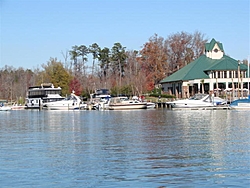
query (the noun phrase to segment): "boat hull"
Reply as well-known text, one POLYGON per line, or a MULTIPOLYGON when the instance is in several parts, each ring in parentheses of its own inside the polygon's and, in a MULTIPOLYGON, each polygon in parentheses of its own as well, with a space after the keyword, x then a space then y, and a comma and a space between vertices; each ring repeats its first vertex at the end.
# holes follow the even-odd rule
POLYGON ((117 97, 113 97, 115 98, 111 98, 109 104, 109 110, 124 110, 141 109, 145 109, 147 108, 147 104, 146 102, 142 102, 135 100, 129 100, 126 96, 125 98, 117 97))
POLYGON ((147 109, 151 108, 155 108, 156 106, 156 104, 152 102, 147 102, 147 109))
POLYGON ((216 105, 211 104, 213 103, 209 104, 195 104, 181 103, 172 103, 171 106, 173 108, 200 108, 209 107, 213 107, 216 105))
POLYGON ((247 99, 240 99, 233 101, 230 105, 230 109, 243 110, 250 110, 250 97, 247 99))
POLYGON ((59 101, 44 103, 43 108, 49 110, 77 110, 87 108, 87 104, 84 104, 79 97, 74 94, 74 91, 71 95, 64 99, 59 101))
POLYGON ((246 107, 248 106, 242 107, 244 106, 233 106, 235 107, 230 107, 230 109, 235 110, 250 110, 250 106, 246 107))
POLYGON ((82 105, 78 106, 74 105, 75 106, 69 105, 48 105, 48 104, 44 106, 44 109, 51 110, 75 110, 86 109, 87 107, 87 105, 82 105))
POLYGON ((23 110, 27 107, 25 106, 12 106, 12 108, 11 106, 12 110, 23 110))
POLYGON ((146 109, 147 107, 147 105, 145 104, 110 104, 109 106, 109 110, 125 110, 140 109, 146 109))
POLYGON ((203 94, 197 94, 190 98, 191 99, 178 100, 171 102, 166 103, 169 104, 170 104, 172 108, 199 108, 214 107, 214 106, 226 104, 226 102, 225 100, 218 97, 213 97, 209 95, 203 94))
POLYGON ((0 111, 11 111, 13 109, 10 107, 2 106, 4 107, 0 107, 0 111))

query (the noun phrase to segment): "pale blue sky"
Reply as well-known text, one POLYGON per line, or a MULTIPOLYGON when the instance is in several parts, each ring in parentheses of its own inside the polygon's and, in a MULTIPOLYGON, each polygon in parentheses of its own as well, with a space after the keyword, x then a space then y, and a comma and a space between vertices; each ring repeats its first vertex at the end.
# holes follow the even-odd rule
POLYGON ((70 50, 73 45, 84 45, 88 46, 96 42, 101 48, 106 47, 111 48, 115 42, 119 42, 129 50, 141 50, 143 46, 155 33, 166 39, 170 35, 182 31, 190 33, 198 31, 206 35, 209 40, 213 38, 218 41, 222 42, 226 54, 237 60, 247 59, 250 54, 250 33, 250 17, 249 19, 250 5, 249 0, 151 0, 0 0, 0 46, 0 69, 6 65, 18 68, 20 67, 33 69, 47 63, 51 57, 56 58, 63 61, 62 51, 70 50))

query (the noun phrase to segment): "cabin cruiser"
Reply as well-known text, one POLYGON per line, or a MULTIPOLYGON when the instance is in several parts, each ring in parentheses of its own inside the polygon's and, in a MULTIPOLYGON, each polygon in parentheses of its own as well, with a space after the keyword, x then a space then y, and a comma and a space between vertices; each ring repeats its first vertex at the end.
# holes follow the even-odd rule
MULTIPOLYGON (((147 108, 147 109, 151 109, 156 107, 156 103, 152 102, 149 101, 148 103, 146 100, 147 108)), ((146 102, 144 100, 144 96, 138 97, 139 96, 134 96, 133 95, 132 100, 138 100, 142 102, 146 102)))
POLYGON ((188 99, 178 100, 170 102, 167 102, 167 104, 170 104, 172 108, 198 108, 209 107, 213 107, 218 105, 222 105, 227 103, 227 101, 219 97, 213 97, 212 95, 206 94, 195 94, 195 95, 188 99))
POLYGON ((45 103, 57 101, 60 101, 64 99, 65 98, 61 96, 61 88, 59 87, 55 88, 53 84, 51 83, 44 83, 39 86, 35 86, 29 87, 26 100, 26 105, 25 103, 26 109, 37 109, 42 108, 44 102, 45 103))
POLYGON ((101 98, 100 100, 93 103, 92 102, 93 106, 93 109, 96 110, 104 110, 109 108, 109 105, 111 97, 104 97, 106 98, 101 98))
POLYGON ((242 99, 234 100, 229 106, 230 109, 243 110, 250 110, 250 94, 247 99, 242 99))
POLYGON ((72 92, 71 95, 62 100, 59 101, 49 102, 43 104, 43 108, 49 110, 72 110, 83 109, 87 109, 87 104, 83 103, 80 98, 80 97, 74 94, 74 92, 72 92))
POLYGON ((108 109, 109 103, 109 101, 111 97, 110 93, 108 89, 99 89, 95 90, 95 93, 90 94, 90 102, 95 110, 108 109))
POLYGON ((111 98, 109 104, 109 110, 125 110, 130 109, 128 110, 135 109, 146 109, 147 107, 147 103, 145 102, 141 102, 137 100, 130 100, 126 97, 113 97, 115 98, 111 98))

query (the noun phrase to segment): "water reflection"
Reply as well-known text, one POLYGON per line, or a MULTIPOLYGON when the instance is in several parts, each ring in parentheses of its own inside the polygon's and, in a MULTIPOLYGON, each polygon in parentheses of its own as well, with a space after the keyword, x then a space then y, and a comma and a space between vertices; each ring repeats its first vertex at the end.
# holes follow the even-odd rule
POLYGON ((250 154, 250 142, 249 138, 250 128, 248 112, 226 111, 189 111, 151 110, 139 110, 137 111, 14 111, 10 113, 0 114, 1 123, 0 127, 1 159, 0 181, 3 186, 38 187, 36 186, 49 187, 143 187, 178 186, 189 187, 198 186, 215 187, 220 186, 224 187, 233 186, 243 187, 249 184, 250 154))

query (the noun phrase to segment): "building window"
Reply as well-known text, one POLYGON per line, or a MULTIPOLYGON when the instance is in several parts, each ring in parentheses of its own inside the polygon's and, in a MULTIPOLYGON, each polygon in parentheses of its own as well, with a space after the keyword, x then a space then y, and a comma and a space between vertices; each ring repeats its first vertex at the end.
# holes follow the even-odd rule
POLYGON ((217 78, 221 78, 220 71, 218 71, 217 74, 218 75, 217 78))
POLYGON ((229 78, 232 78, 232 71, 229 71, 229 78))
POLYGON ((224 71, 224 78, 227 78, 227 71, 224 71))
POLYGON ((235 78, 238 78, 238 71, 235 71, 235 78))

